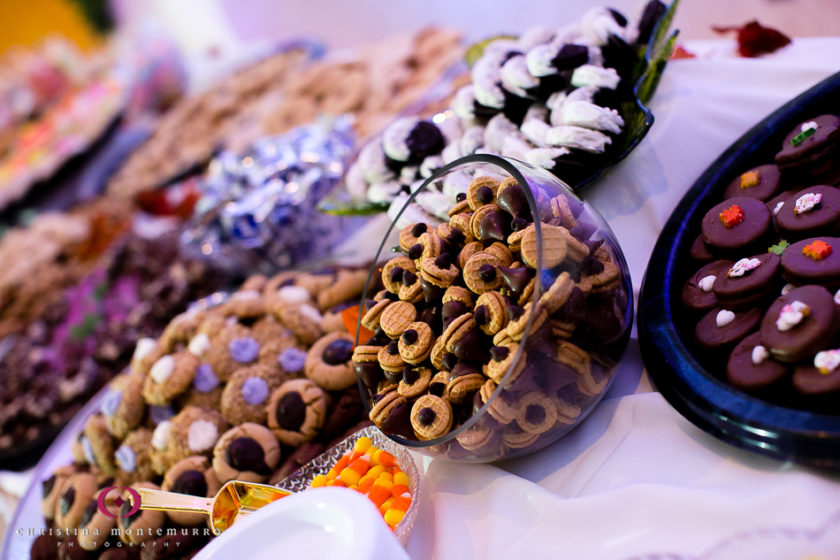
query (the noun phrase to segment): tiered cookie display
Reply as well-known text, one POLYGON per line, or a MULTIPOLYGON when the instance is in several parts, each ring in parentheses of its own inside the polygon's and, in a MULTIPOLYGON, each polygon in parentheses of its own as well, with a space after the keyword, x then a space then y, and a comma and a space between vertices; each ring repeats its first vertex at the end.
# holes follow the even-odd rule
MULTIPOLYGON (((389 435, 429 453, 466 461, 487 461, 529 453, 557 439, 583 419, 609 385, 612 371, 626 344, 632 312, 629 283, 621 254, 602 222, 583 203, 544 172, 524 164, 518 179, 510 175, 512 168, 466 162, 452 173, 473 177, 450 211, 450 221, 439 224, 419 222, 406 225, 399 232, 399 254, 380 266, 381 291, 372 290, 360 323, 368 330, 353 353, 354 367, 370 400, 370 419, 389 435)), ((498 164, 503 161, 485 155, 483 160, 498 164)))
MULTIPOLYGON (((142 339, 137 345, 129 368, 112 381, 97 413, 88 419, 74 447, 75 463, 56 472, 54 478, 44 482, 43 510, 46 518, 75 530, 85 522, 67 502, 87 504, 108 486, 128 487, 146 485, 184 493, 211 497, 228 480, 277 483, 363 421, 362 405, 351 364, 352 336, 347 332, 341 313, 348 302, 354 303, 363 290, 367 270, 338 269, 316 273, 284 273, 272 278, 252 277, 223 303, 210 309, 189 311, 170 322, 158 339, 142 339)), ((133 527, 169 528, 201 525, 201 516, 142 511, 119 519, 123 542, 146 543, 144 554, 150 554, 172 536, 127 531, 133 527)), ((188 530, 186 537, 178 531, 179 553, 185 555, 203 545, 207 537, 194 538, 188 530)), ((108 554, 105 542, 115 539, 106 535, 98 540, 79 538, 75 547, 108 554)), ((72 536, 60 546, 74 546, 72 536)), ((93 514, 87 522, 92 523, 99 519, 93 514)))
POLYGON ((681 301, 688 314, 699 319, 694 329, 694 340, 704 351, 703 360, 725 365, 726 380, 737 387, 774 402, 798 408, 833 411, 830 401, 840 390, 840 364, 837 335, 840 324, 840 265, 838 227, 840 215, 840 192, 836 187, 836 161, 840 148, 840 119, 833 115, 822 115, 800 122, 783 140, 774 162, 743 171, 724 192, 725 200, 708 210, 701 223, 701 232, 690 253, 699 270, 684 284, 681 301))

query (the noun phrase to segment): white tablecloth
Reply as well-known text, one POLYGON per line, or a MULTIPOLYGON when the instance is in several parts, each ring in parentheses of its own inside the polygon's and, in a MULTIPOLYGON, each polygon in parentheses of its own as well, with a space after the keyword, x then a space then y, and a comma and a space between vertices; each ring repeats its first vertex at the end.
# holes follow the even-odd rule
MULTIPOLYGON (((418 520, 407 548, 414 559, 569 558, 573 559, 686 558, 840 558, 840 523, 840 476, 816 472, 735 449, 701 432, 675 412, 649 384, 634 337, 609 394, 586 422, 559 442, 532 456, 498 465, 465 465, 417 457, 425 474, 418 520)), ((652 105, 656 120, 652 130, 626 161, 607 172, 585 195, 610 223, 622 244, 637 293, 656 237, 677 203, 696 177, 733 141, 777 107, 840 68, 840 38, 798 40, 780 52, 761 59, 731 58, 732 44, 724 41, 688 45, 707 57, 670 62, 652 105)))
MULTIPOLYGON (((737 550, 741 558, 840 558, 840 531, 840 477, 769 459, 721 443, 684 420, 649 384, 634 336, 613 388, 588 420, 562 440, 535 455, 494 466, 464 465, 418 458, 424 465, 423 505, 407 550, 414 559, 521 558, 626 559, 640 556, 670 558, 720 558, 737 550)), ((730 57, 731 43, 721 41, 687 45, 709 58, 670 61, 652 104, 655 122, 647 137, 624 162, 607 172, 585 195, 609 222, 624 248, 637 295, 655 240, 677 203, 705 168, 736 139, 780 105, 840 69, 840 38, 801 40, 765 59, 745 59, 730 57)))

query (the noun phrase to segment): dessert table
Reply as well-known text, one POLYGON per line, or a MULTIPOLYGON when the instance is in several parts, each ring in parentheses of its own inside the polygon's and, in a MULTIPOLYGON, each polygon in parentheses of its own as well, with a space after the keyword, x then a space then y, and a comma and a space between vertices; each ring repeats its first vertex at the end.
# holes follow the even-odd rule
MULTIPOLYGON (((414 455, 423 474, 420 513, 406 549, 412 558, 570 558, 581 559, 728 558, 737 553, 742 558, 838 558, 840 547, 840 475, 768 459, 721 442, 690 424, 664 400, 647 378, 635 333, 609 393, 586 421, 566 437, 534 455, 492 465, 458 464, 414 455)), ((798 39, 775 54, 754 60, 735 57, 734 41, 688 42, 687 49, 698 54, 698 59, 671 60, 651 105, 656 121, 648 135, 626 160, 608 171, 583 194, 610 224, 622 245, 638 295, 650 254, 661 229, 688 187, 726 147, 778 106, 840 69, 836 56, 840 49, 840 38, 798 39)), ((0 488, 11 494, 22 491, 27 475, 0 472, 0 488)), ((10 500, 0 498, 0 520, 11 518, 10 500)), ((14 539, 15 526, 5 536, 14 539)))
MULTIPOLYGON (((836 558, 840 553, 840 476, 766 458, 720 442, 688 422, 664 400, 647 379, 635 333, 609 393, 584 423, 560 441, 529 457, 493 465, 468 465, 423 459, 423 503, 408 549, 411 558, 573 558, 578 559, 683 558, 719 558, 738 547, 741 558, 836 558), (834 550, 834 556, 817 556, 825 550, 834 550)), ((584 195, 610 224, 622 245, 638 295, 650 254, 663 225, 687 189, 711 162, 743 133, 789 99, 840 69, 834 53, 840 49, 840 38, 800 39, 775 54, 757 59, 735 58, 733 42, 713 41, 685 45, 698 59, 671 60, 651 105, 656 120, 649 134, 625 161, 609 170, 584 195)))

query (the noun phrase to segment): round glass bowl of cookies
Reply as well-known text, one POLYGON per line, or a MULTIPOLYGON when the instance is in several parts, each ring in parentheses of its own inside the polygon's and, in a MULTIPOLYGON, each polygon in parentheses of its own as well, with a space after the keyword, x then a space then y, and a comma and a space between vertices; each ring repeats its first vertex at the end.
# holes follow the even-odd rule
POLYGON ((555 176, 525 163, 488 154, 474 154, 446 164, 411 192, 390 225, 372 266, 360 309, 353 363, 370 418, 390 439, 428 455, 468 462, 486 462, 526 455, 554 442, 584 420, 607 390, 629 339, 633 315, 632 284, 620 246, 604 219, 555 176))

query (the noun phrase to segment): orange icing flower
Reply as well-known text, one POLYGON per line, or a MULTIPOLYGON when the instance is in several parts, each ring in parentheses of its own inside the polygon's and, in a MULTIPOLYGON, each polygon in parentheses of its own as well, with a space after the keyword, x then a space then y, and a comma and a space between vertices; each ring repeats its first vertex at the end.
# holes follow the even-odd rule
POLYGON ((722 211, 719 215, 720 220, 725 227, 730 228, 743 222, 745 217, 742 209, 738 205, 733 205, 722 211))
POLYGON ((832 254, 833 250, 831 246, 821 240, 817 240, 805 246, 802 250, 803 254, 815 260, 823 260, 832 254))
POLYGON ((740 189, 746 189, 754 187, 758 185, 761 179, 761 174, 757 171, 749 171, 744 173, 740 177, 740 189))

